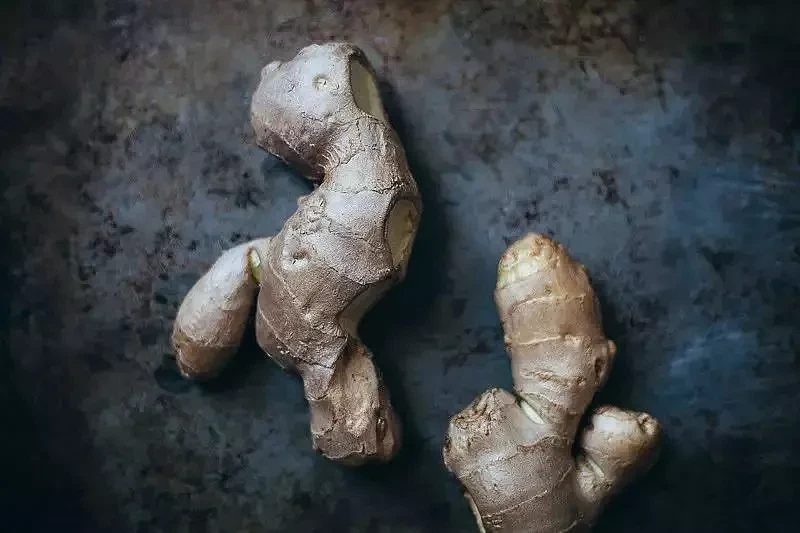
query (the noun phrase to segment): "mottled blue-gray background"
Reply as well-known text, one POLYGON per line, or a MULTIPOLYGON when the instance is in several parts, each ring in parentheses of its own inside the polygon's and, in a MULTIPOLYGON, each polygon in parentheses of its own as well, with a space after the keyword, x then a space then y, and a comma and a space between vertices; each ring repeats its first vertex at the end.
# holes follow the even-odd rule
POLYGON ((667 436, 661 461, 648 477, 620 496, 597 526, 600 532, 790 531, 797 523, 800 386, 800 320, 800 11, 795 1, 581 0, 501 1, 195 0, 14 0, 0 6, 0 178, 2 182, 2 350, 0 365, 0 531, 258 532, 475 532, 458 487, 441 465, 440 450, 448 418, 488 386, 510 386, 509 367, 491 297, 497 260, 508 242, 530 230, 553 234, 590 268, 601 296, 608 333, 622 348, 603 400, 651 412, 663 421, 667 436), (405 451, 393 464, 348 471, 313 455, 300 383, 263 358, 249 338, 232 368, 217 382, 201 387, 180 380, 169 354, 168 333, 182 295, 222 250, 244 240, 275 233, 309 187, 297 174, 251 145, 247 103, 264 62, 291 56, 310 41, 350 39, 363 47, 377 68, 391 117, 402 137, 426 207, 408 279, 368 317, 362 329, 385 375, 406 428, 405 451))

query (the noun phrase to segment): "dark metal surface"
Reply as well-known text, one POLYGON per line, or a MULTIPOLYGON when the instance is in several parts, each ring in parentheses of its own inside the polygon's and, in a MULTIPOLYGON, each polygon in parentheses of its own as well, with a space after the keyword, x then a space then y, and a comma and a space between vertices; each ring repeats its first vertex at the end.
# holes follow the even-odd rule
POLYGON ((553 234, 590 268, 603 302, 608 333, 621 347, 616 369, 600 400, 648 411, 663 420, 667 436, 662 460, 649 476, 619 497, 604 516, 597 531, 791 531, 800 465, 797 426, 800 382, 797 308, 800 282, 800 87, 797 30, 800 14, 794 2, 690 1, 296 1, 214 0, 47 2, 3 3, 0 75, 0 170, 3 182, 3 352, 0 361, 0 531, 339 531, 397 533, 476 530, 458 487, 441 465, 440 449, 448 418, 489 386, 510 386, 510 374, 491 297, 497 259, 508 242, 530 230, 553 234), (247 104, 263 63, 288 56, 312 40, 349 39, 364 47, 384 80, 383 92, 421 188, 426 208, 408 279, 367 318, 362 331, 383 370, 406 427, 405 452, 392 464, 348 471, 313 455, 300 383, 260 356, 251 338, 221 380, 203 387, 181 381, 169 356, 168 335, 179 300, 221 250, 248 238, 275 233, 309 185, 285 167, 249 144, 247 104))

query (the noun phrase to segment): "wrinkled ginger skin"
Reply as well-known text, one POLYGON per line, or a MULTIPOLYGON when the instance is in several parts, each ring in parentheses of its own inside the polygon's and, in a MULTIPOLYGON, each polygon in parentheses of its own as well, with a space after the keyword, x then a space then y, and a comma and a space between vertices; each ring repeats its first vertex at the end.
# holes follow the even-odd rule
POLYGON ((530 234, 511 245, 500 260, 495 298, 511 360, 515 393, 499 389, 488 390, 451 420, 443 453, 446 466, 463 485, 480 530, 489 533, 556 533, 589 531, 610 496, 652 465, 657 456, 661 432, 658 422, 648 415, 603 405, 591 413, 575 444, 579 423, 596 390, 605 383, 617 349, 603 334, 598 300, 592 288, 585 267, 572 259, 561 245, 545 236, 530 234))
MULTIPOLYGON (((264 68, 251 105, 251 121, 258 145, 289 163, 318 184, 314 191, 298 201, 298 208, 277 235, 257 246, 245 246, 236 265, 242 290, 253 286, 248 312, 230 312, 221 307, 207 306, 200 312, 220 314, 210 333, 228 321, 227 331, 238 330, 238 319, 246 321, 258 292, 255 319, 256 339, 263 350, 284 368, 301 376, 309 405, 313 445, 322 455, 345 464, 357 465, 369 460, 388 460, 399 450, 401 428, 369 349, 360 340, 357 330, 361 318, 391 287, 404 279, 422 207, 417 186, 410 172, 401 143, 386 119, 372 68, 359 48, 343 43, 307 46, 291 61, 270 63, 264 68)), ((179 342, 175 342, 183 368, 192 368, 195 356, 181 356, 179 342)), ((193 347, 199 355, 209 339, 195 336, 193 347)), ((205 288, 207 302, 219 300, 214 287, 205 288)), ((177 320, 173 339, 182 340, 177 320)), ((226 337, 226 343, 239 345, 226 337)))

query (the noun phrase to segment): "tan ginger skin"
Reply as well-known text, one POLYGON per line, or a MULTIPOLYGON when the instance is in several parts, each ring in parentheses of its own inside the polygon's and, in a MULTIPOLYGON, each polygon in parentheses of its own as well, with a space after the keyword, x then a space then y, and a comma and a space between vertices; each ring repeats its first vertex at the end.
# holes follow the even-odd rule
POLYGON ((404 278, 422 207, 417 187, 408 167, 402 145, 386 118, 373 72, 361 50, 345 43, 306 46, 290 62, 272 62, 263 68, 259 85, 252 99, 251 118, 258 145, 291 164, 320 186, 298 201, 298 208, 275 237, 255 240, 226 251, 190 291, 178 311, 172 338, 180 370, 188 378, 208 378, 216 374, 237 350, 256 299, 256 338, 261 348, 282 367, 300 375, 310 409, 310 423, 314 448, 329 458, 353 466, 369 460, 389 460, 398 450, 401 438, 400 425, 369 349, 360 340, 357 329, 362 316, 387 290, 404 278))
POLYGON ((658 421, 648 415, 606 406, 593 410, 575 442, 581 418, 597 390, 606 382, 617 348, 603 333, 598 301, 591 286, 585 267, 572 259, 561 245, 542 235, 530 234, 510 246, 500 261, 495 299, 505 332, 505 341, 510 353, 515 393, 495 388, 487 391, 451 420, 443 452, 445 464, 465 488, 470 505, 482 532, 511 533, 572 533, 589 531, 610 496, 655 462, 661 431, 658 421))

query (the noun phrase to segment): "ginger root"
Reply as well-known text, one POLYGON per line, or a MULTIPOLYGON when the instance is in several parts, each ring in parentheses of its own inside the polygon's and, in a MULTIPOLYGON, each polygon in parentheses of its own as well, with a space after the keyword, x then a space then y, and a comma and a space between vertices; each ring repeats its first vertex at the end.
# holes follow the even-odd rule
POLYGON ((617 347, 603 334, 599 305, 584 266, 573 260, 561 245, 542 235, 531 234, 512 244, 500 260, 495 297, 510 354, 515 393, 491 388, 451 420, 443 452, 445 464, 466 489, 466 496, 482 532, 513 533, 547 533, 589 531, 610 496, 656 460, 661 431, 658 421, 648 415, 606 406, 593 410, 574 445, 581 418, 596 391, 606 381, 617 347))
POLYGON ((387 290, 404 278, 422 208, 417 186, 409 170, 402 145, 387 120, 373 72, 362 51, 347 43, 306 46, 290 62, 272 62, 262 69, 260 83, 252 99, 251 120, 258 145, 294 166, 319 187, 298 201, 298 208, 275 237, 256 240, 226 251, 191 290, 179 310, 174 326, 173 343, 181 373, 190 378, 208 378, 217 373, 237 350, 257 296, 256 337, 261 348, 284 368, 300 375, 310 408, 310 423, 314 448, 329 458, 350 465, 391 458, 399 449, 401 428, 371 354, 358 335, 359 320, 387 290))

